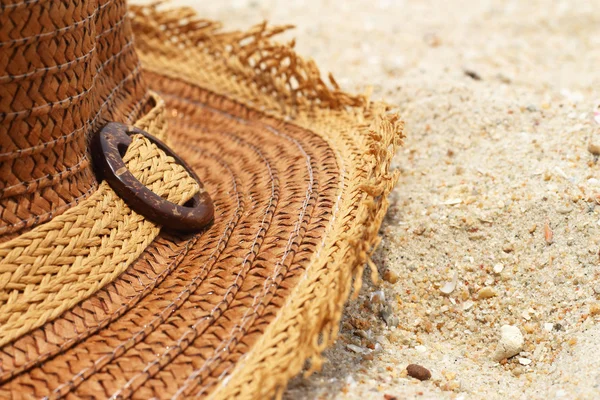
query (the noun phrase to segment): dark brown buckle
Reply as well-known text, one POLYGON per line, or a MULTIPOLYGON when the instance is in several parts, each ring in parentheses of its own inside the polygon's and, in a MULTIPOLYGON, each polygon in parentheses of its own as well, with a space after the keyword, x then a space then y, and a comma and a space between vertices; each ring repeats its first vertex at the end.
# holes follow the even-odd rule
POLYGON ((212 200, 206 191, 199 192, 183 206, 168 201, 151 191, 133 176, 124 163, 122 156, 133 140, 129 136, 137 133, 143 135, 168 155, 174 158, 203 189, 203 185, 193 170, 163 142, 139 128, 115 122, 110 122, 94 138, 92 145, 92 155, 96 169, 100 179, 106 180, 111 187, 127 204, 131 209, 152 221, 168 229, 181 232, 191 232, 203 229, 213 221, 214 215, 214 208, 212 200))

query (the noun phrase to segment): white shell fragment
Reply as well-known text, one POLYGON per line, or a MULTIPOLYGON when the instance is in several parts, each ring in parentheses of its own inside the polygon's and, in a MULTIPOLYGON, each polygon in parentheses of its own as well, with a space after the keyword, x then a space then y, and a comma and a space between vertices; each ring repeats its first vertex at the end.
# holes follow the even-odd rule
POLYGON ((373 303, 380 304, 385 302, 385 293, 381 290, 377 290, 379 291, 374 291, 370 296, 370 302, 373 303))
POLYGON ((365 348, 351 344, 349 344, 345 347, 355 353, 360 354, 368 354, 371 352, 370 349, 365 348))
POLYGON ((532 362, 532 360, 527 358, 521 357, 519 358, 518 359, 519 363, 524 366, 530 365, 532 362))
POLYGON ((464 303, 463 304, 463 310, 466 311, 473 307, 474 303, 473 301, 469 300, 464 303))
POLYGON ((445 294, 449 294, 453 292, 455 289, 458 283, 458 272, 456 271, 455 270, 452 281, 448 282, 445 283, 440 289, 441 292, 445 294))
POLYGON ((503 325, 501 328, 501 336, 500 341, 497 346, 496 352, 494 353, 493 358, 496 361, 500 361, 506 358, 509 358, 516 355, 522 351, 524 343, 524 338, 518 327, 507 325, 503 325))
POLYGON ((424 353, 427 352, 427 347, 422 345, 417 345, 416 347, 415 345, 415 350, 420 353, 424 353))

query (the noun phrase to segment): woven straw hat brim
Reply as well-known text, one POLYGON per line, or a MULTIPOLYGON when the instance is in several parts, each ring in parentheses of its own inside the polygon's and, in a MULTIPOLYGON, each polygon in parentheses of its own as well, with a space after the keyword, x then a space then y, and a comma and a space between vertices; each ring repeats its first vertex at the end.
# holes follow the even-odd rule
MULTIPOLYGON (((282 393, 288 380, 302 370, 308 358, 312 369, 320 368, 320 353, 336 339, 341 312, 353 284, 359 288, 362 271, 378 241, 377 233, 388 205, 387 197, 398 177, 390 171, 390 161, 401 138, 402 124, 388 107, 325 85, 313 63, 296 56, 291 46, 275 44, 270 38, 285 29, 259 26, 247 32, 221 33, 216 23, 200 20, 188 9, 161 11, 154 7, 131 7, 137 49, 150 90, 151 105, 136 125, 163 139, 197 171, 215 204, 215 222, 206 232, 180 236, 150 227, 141 231, 131 259, 115 258, 108 273, 92 268, 93 279, 103 279, 89 291, 70 282, 71 291, 46 314, 34 316, 28 324, 15 323, 14 334, 0 352, 0 397, 139 398, 201 397, 224 398, 268 398, 282 393)), ((183 204, 196 188, 183 177, 163 196, 183 204)), ((144 182, 162 182, 152 167, 132 156, 129 168, 147 171, 144 182)), ((126 215, 113 224, 113 239, 132 229, 131 212, 123 205, 126 215)), ((182 173, 166 159, 161 174, 182 173)))

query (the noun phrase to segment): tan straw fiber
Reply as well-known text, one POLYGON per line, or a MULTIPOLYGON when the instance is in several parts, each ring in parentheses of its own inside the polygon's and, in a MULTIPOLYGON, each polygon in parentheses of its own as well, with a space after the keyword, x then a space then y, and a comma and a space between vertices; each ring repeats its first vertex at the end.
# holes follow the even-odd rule
POLYGON ((398 177, 388 166, 401 138, 402 123, 385 105, 341 92, 332 78, 325 84, 315 64, 296 55, 292 45, 277 44, 272 37, 287 29, 260 25, 246 32, 222 32, 218 24, 200 19, 190 10, 132 6, 128 15, 124 0, 13 0, 0 6, 0 398, 268 398, 282 394, 288 380, 308 366, 307 373, 320 368, 320 353, 336 339, 341 312, 352 288, 360 288, 362 272, 378 242, 377 232, 388 206, 387 197, 398 177), (133 210, 92 167, 90 141, 110 121, 133 124, 162 139, 194 169, 204 185, 201 189, 177 161, 142 136, 135 136, 124 157, 128 169, 147 187, 170 202, 184 204, 198 191, 207 190, 215 208, 213 225, 194 233, 169 232, 133 210))

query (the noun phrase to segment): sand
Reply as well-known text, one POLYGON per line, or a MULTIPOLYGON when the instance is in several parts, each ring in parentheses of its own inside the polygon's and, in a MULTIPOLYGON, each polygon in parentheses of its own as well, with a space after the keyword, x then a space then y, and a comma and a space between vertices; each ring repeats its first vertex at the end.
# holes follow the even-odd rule
POLYGON ((281 39, 297 38, 297 51, 316 60, 324 72, 332 72, 345 89, 357 92, 372 84, 373 97, 396 105, 406 123, 407 140, 393 163, 403 174, 391 198, 391 207, 381 231, 383 242, 374 260, 385 280, 365 284, 357 299, 347 305, 338 342, 324 354, 328 361, 320 373, 294 379, 285 395, 287 399, 335 398, 340 399, 479 399, 547 399, 600 398, 600 206, 600 178, 598 156, 600 141, 600 108, 600 73, 600 1, 433 1, 429 0, 261 1, 198 2, 189 0, 174 3, 194 5, 203 17, 224 21, 226 28, 246 28, 265 19, 275 24, 296 24, 297 30, 281 39), (523 350, 512 359, 493 360, 502 325, 516 326, 524 337, 523 350), (432 379, 422 382, 406 375, 406 366, 413 362, 431 370, 432 379))

